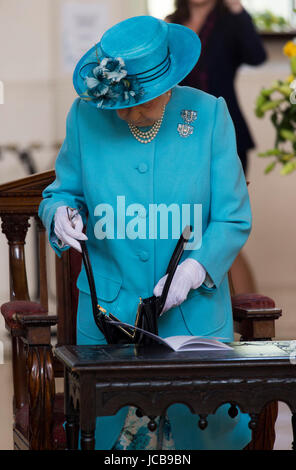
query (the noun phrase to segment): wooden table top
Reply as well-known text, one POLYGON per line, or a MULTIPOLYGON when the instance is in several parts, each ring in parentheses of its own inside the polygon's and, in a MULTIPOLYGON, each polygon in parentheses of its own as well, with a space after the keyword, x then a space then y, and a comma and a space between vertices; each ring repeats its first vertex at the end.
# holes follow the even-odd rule
POLYGON ((55 348, 55 354, 69 370, 76 371, 96 370, 98 371, 122 368, 128 368, 129 370, 167 368, 173 366, 175 373, 178 368, 183 371, 188 368, 192 369, 197 368, 209 368, 219 369, 225 365, 232 368, 254 366, 267 367, 279 365, 293 367, 296 363, 296 341, 292 341, 253 341, 228 343, 232 348, 232 350, 175 352, 161 345, 143 347, 135 345, 97 345, 63 346, 55 348))

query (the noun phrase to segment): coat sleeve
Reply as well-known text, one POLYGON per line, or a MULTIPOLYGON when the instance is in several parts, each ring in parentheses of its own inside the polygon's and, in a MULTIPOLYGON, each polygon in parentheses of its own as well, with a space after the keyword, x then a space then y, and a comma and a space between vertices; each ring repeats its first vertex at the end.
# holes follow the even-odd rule
POLYGON ((50 244, 59 257, 61 257, 62 252, 69 248, 69 245, 59 249, 57 243, 57 239, 53 231, 54 225, 54 215, 57 208, 64 205, 79 209, 84 223, 86 223, 87 206, 84 199, 82 183, 81 166, 81 159, 79 141, 79 134, 77 122, 80 99, 78 97, 74 102, 68 114, 66 124, 66 136, 56 160, 55 167, 56 178, 50 185, 45 188, 42 194, 42 200, 39 206, 38 214, 42 221, 48 233, 50 244))
POLYGON ((216 112, 212 138, 210 212, 209 222, 203 234, 200 248, 189 252, 187 257, 192 257, 202 264, 207 273, 207 277, 201 288, 210 291, 218 288, 231 266, 240 250, 246 242, 250 233, 252 225, 252 217, 249 197, 245 178, 240 160, 237 153, 235 131, 225 100, 221 97, 216 100, 216 112), (209 280, 213 282, 213 286, 209 287, 209 280))

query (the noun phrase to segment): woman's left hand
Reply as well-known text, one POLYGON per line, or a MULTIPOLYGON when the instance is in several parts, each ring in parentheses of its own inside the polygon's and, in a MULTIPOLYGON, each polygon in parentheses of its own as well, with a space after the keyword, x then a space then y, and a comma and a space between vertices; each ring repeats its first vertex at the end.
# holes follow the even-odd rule
MULTIPOLYGON (((188 258, 180 264, 177 268, 170 287, 164 308, 163 309, 162 314, 171 308, 179 305, 186 299, 190 289, 196 289, 204 282, 206 275, 206 271, 200 263, 192 258, 188 258)), ((162 292, 167 276, 165 274, 158 282, 155 287, 153 292, 156 297, 160 296, 162 292)))
POLYGON ((229 9, 231 13, 237 14, 242 12, 243 11, 243 7, 240 0, 224 0, 224 2, 225 6, 229 9))

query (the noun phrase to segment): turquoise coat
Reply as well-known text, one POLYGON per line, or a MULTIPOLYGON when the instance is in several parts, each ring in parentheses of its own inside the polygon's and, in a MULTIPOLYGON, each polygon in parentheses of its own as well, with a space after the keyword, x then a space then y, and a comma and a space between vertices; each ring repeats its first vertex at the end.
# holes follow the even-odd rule
MULTIPOLYGON (((117 116, 115 111, 99 110, 78 99, 74 101, 67 118, 66 137, 56 161, 56 180, 44 190, 39 214, 49 234, 51 246, 59 256, 66 248, 58 249, 53 231, 53 219, 56 208, 62 205, 80 208, 84 222, 88 213, 87 232, 89 253, 93 268, 99 303, 123 321, 134 323, 139 297, 151 297, 155 285, 164 274, 182 227, 188 223, 183 207, 189 208, 190 222, 196 234, 190 249, 185 251, 183 258, 192 257, 201 263, 207 271, 207 281, 196 290, 191 290, 183 304, 168 311, 159 321, 159 334, 164 337, 178 334, 211 335, 222 337, 225 342, 233 340, 232 312, 227 273, 238 253, 247 240, 251 229, 252 217, 246 182, 236 147, 235 131, 225 101, 193 88, 176 86, 172 91, 172 97, 167 106, 161 129, 155 140, 146 145, 138 142, 129 131, 128 124, 117 116), (158 226, 150 211, 151 205, 168 205, 172 215, 163 232, 156 231, 153 238, 149 237, 149 228, 158 226), (182 110, 194 110, 198 115, 190 125, 193 132, 185 138, 179 125, 186 122, 182 110), (178 234, 174 233, 170 221, 179 219, 174 210, 180 213, 180 226, 178 234), (103 238, 104 229, 108 234, 103 238), (195 212, 196 207, 203 209, 195 212)), ((80 292, 78 315, 78 342, 92 343, 105 342, 92 321, 89 299, 89 288, 84 268, 76 281, 80 292)), ((223 446, 223 440, 230 429, 228 448, 242 448, 250 439, 250 433, 245 425, 245 414, 233 421, 226 417, 222 420, 230 428, 222 430, 216 441, 208 430, 210 445, 223 446)), ((103 419, 111 426, 105 426, 100 448, 110 448, 117 436, 124 419, 124 409, 115 417, 103 419)), ((188 423, 192 419, 180 404, 172 408, 171 419, 177 423, 185 416, 188 423)), ((177 440, 183 447, 186 434, 183 430, 177 440)), ((192 431, 188 425, 188 443, 192 431)), ((195 446, 206 447, 200 440, 195 446)), ((198 430, 194 416, 194 432, 198 430)))

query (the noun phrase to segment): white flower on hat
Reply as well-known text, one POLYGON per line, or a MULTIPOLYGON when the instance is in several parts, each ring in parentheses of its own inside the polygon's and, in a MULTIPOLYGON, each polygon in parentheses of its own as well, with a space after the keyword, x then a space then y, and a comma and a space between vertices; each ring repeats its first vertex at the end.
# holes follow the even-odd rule
POLYGON ((121 57, 113 59, 109 58, 105 58, 103 59, 98 67, 101 68, 105 78, 107 78, 107 79, 118 83, 121 80, 126 77, 127 73, 127 70, 123 67, 125 67, 125 63, 121 57))
POLYGON ((89 75, 85 77, 86 92, 81 97, 86 100, 93 100, 98 108, 103 108, 104 105, 111 106, 117 102, 125 104, 136 104, 143 95, 145 90, 140 85, 137 79, 128 80, 124 61, 121 57, 117 58, 104 57, 99 64, 92 69, 89 75))

